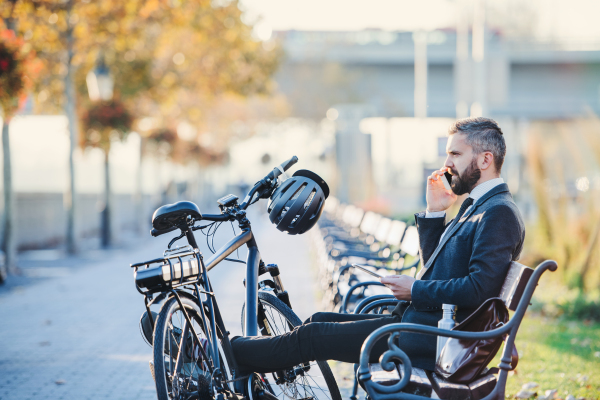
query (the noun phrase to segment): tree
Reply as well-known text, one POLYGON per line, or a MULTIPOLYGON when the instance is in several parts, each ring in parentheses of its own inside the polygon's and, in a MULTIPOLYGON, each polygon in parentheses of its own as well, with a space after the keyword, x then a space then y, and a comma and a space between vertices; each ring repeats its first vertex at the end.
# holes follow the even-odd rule
POLYGON ((132 126, 133 118, 125 106, 118 100, 113 100, 107 101, 102 101, 94 104, 84 114, 82 120, 84 128, 87 134, 83 136, 83 147, 96 147, 103 151, 105 158, 104 168, 105 176, 104 194, 103 198, 104 202, 104 208, 102 214, 102 237, 101 239, 102 247, 106 248, 111 245, 111 227, 110 221, 111 215, 110 211, 111 197, 109 158, 111 143, 115 139, 120 140, 124 140, 130 131, 132 126))
MULTIPOLYGON (((0 30, 0 104, 3 114, 2 138, 3 156, 4 208, 2 224, 2 248, 6 257, 6 265, 10 268, 15 261, 14 226, 14 197, 12 185, 12 176, 9 134, 9 126, 11 119, 25 99, 27 89, 31 86, 31 80, 28 75, 35 73, 35 66, 32 60, 31 47, 26 45, 23 40, 17 38, 11 29, 0 30)), ((6 271, 0 270, 0 284, 5 278, 6 271)))
MULTIPOLYGON (((80 133, 87 142, 88 131, 78 132, 77 108, 87 108, 86 74, 93 66, 101 50, 113 73, 120 98, 133 114, 141 116, 158 116, 164 128, 175 126, 183 120, 199 128, 209 115, 211 106, 216 98, 231 94, 244 97, 257 93, 267 93, 271 88, 270 78, 276 69, 280 56, 278 48, 268 49, 252 37, 252 27, 243 23, 237 1, 231 1, 222 6, 208 0, 105 0, 101 1, 79 0, 18 0, 13 13, 18 20, 18 31, 33 47, 44 64, 44 72, 36 83, 36 111, 64 111, 68 118, 71 141, 70 162, 70 191, 67 195, 68 215, 67 243, 69 251, 75 250, 74 221, 76 201, 73 155, 80 133)), ((6 2, 0 4, 0 12, 6 13, 6 2)))

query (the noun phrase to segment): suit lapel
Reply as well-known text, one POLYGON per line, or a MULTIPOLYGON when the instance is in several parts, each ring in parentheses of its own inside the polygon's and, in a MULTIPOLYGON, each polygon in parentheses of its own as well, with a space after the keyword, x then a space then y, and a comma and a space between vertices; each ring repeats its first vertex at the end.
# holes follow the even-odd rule
POLYGON ((444 236, 441 242, 439 243, 431 257, 429 259, 425 266, 425 270, 421 276, 422 277, 429 269, 433 264, 436 258, 439 253, 443 248, 447 241, 455 234, 462 224, 465 221, 474 213, 477 208, 483 204, 489 199, 495 195, 501 193, 505 192, 509 192, 508 186, 504 183, 497 186, 490 190, 479 199, 471 207, 463 216, 444 236))

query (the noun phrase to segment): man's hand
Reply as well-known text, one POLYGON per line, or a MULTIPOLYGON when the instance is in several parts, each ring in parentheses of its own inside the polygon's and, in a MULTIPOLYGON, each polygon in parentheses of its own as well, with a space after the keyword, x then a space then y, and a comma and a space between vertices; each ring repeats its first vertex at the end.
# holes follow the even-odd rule
POLYGON ((415 279, 407 275, 392 275, 383 277, 380 280, 383 284, 391 290, 395 298, 399 300, 404 300, 411 301, 411 291, 412 285, 415 279))
POLYGON ((456 202, 457 196, 450 190, 446 190, 442 181, 444 173, 448 170, 447 166, 437 171, 435 171, 427 178, 427 187, 426 194, 427 210, 430 212, 437 212, 446 210, 456 202))

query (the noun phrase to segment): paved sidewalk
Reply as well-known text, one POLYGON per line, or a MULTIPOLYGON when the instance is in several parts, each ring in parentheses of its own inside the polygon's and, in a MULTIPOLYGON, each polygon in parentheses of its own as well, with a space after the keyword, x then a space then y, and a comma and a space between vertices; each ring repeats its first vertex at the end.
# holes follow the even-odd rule
MULTIPOLYGON (((149 371, 148 362, 151 358, 151 349, 140 336, 138 325, 139 318, 144 310, 143 298, 135 289, 129 264, 161 255, 170 237, 152 239, 140 239, 138 244, 129 248, 106 251, 91 251, 77 258, 59 258, 52 252, 32 253, 22 261, 23 269, 29 278, 17 278, 0 290, 0 399, 156 399, 155 388, 149 371)), ((263 258, 266 263, 279 263, 286 288, 290 291, 292 304, 302 320, 316 311, 313 292, 313 279, 310 273, 307 238, 300 236, 289 236, 279 232, 263 216, 251 216, 256 238, 263 258)), ((240 312, 244 297, 243 279, 245 272, 244 264, 224 263, 209 273, 228 327, 233 334, 240 334, 240 312)), ((214 243, 218 246, 232 235, 231 227, 223 224, 214 243)), ((207 255, 205 239, 201 234, 196 234, 202 249, 207 255)), ((245 260, 245 250, 239 255, 245 260)))

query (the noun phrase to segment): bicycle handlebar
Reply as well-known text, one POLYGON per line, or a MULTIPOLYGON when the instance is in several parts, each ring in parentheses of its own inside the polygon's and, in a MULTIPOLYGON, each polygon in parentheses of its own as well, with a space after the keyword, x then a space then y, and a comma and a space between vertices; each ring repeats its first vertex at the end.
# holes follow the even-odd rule
POLYGON ((294 155, 293 157, 279 165, 279 166, 273 169, 266 177, 266 178, 270 180, 275 179, 285 172, 286 171, 292 166, 296 163, 298 162, 298 158, 294 155))
MULTIPOLYGON (((245 210, 250 204, 255 194, 260 191, 264 189, 266 184, 275 180, 284 172, 288 170, 293 165, 298 162, 298 158, 295 155, 288 160, 285 161, 277 167, 276 167, 253 187, 248 193, 240 206, 240 208, 245 210)), ((274 188, 274 183, 267 187, 268 188, 274 188)))
MULTIPOLYGON (((294 156, 277 166, 251 189, 240 206, 240 208, 245 210, 250 204, 250 202, 258 190, 265 189, 266 181, 272 181, 276 179, 292 166, 298 162, 298 158, 294 156)), ((202 214, 202 220, 208 221, 219 222, 229 221, 232 217, 228 214, 202 214)), ((150 233, 154 237, 176 230, 178 227, 171 227, 171 228, 163 230, 152 229, 150 233)), ((275 187, 273 183, 271 187, 275 187)))
POLYGON ((202 216, 202 220, 204 220, 216 222, 220 222, 227 221, 231 219, 231 216, 227 214, 203 214, 202 216))

